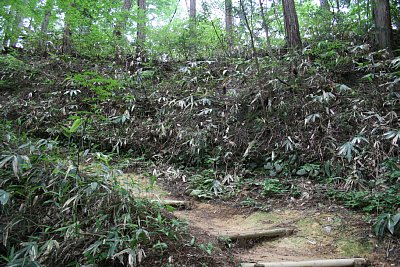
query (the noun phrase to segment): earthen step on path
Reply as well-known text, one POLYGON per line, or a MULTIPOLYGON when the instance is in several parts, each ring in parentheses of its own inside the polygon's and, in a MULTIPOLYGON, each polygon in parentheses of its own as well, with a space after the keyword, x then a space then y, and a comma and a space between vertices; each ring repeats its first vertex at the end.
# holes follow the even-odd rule
POLYGON ((167 205, 172 207, 186 209, 190 209, 191 207, 191 203, 187 201, 176 200, 162 199, 154 199, 150 200, 153 202, 157 202, 161 204, 162 205, 167 205))
POLYGON ((235 234, 228 234, 222 235, 219 237, 222 239, 229 239, 232 241, 236 241, 253 239, 268 238, 274 238, 288 235, 293 234, 294 230, 295 229, 283 228, 276 228, 278 229, 260 230, 250 232, 235 234))
POLYGON ((240 267, 353 267, 361 267, 366 266, 367 262, 364 258, 354 258, 350 259, 340 259, 318 260, 301 261, 279 262, 269 262, 247 263, 242 263, 240 267))

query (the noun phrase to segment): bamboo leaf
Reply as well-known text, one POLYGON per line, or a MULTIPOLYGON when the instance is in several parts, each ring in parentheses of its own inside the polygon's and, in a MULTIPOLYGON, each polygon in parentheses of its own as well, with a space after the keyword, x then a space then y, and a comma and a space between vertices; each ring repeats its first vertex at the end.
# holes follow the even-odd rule
POLYGON ((77 118, 73 123, 71 127, 69 128, 69 132, 71 133, 75 133, 80 126, 81 126, 82 122, 81 118, 77 118))
POLYGON ((0 202, 3 206, 7 204, 9 199, 10 195, 9 193, 1 189, 0 190, 0 202))
POLYGON ((2 168, 9 160, 13 158, 13 156, 7 156, 3 158, 0 162, 0 168, 2 168))

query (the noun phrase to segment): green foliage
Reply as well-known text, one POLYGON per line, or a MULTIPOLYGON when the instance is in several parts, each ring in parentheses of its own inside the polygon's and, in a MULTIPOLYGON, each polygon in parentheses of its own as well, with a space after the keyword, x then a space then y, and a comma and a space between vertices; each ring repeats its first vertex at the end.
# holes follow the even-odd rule
POLYGON ((284 187, 278 179, 265 179, 261 184, 261 194, 264 196, 270 196, 276 194, 281 194, 287 191, 284 188, 284 187))
POLYGON ((24 80, 31 76, 33 72, 32 68, 24 62, 18 59, 12 55, 0 55, 0 90, 5 89, 14 89, 14 90, 24 84, 25 82, 24 80))
POLYGON ((78 117, 72 124, 69 128, 64 126, 61 126, 63 130, 63 133, 66 137, 71 138, 73 134, 77 132, 78 128, 82 125, 82 119, 78 117))
POLYGON ((73 92, 69 89, 66 93, 74 95, 80 92, 80 90, 87 90, 94 92, 94 96, 101 101, 108 99, 112 96, 115 95, 115 91, 121 89, 123 87, 120 81, 110 78, 105 77, 100 74, 95 72, 91 72, 87 71, 87 72, 80 73, 66 78, 65 82, 68 87, 74 88, 79 90, 73 92))
POLYGON ((204 244, 200 244, 199 247, 202 250, 206 252, 208 253, 206 254, 212 255, 214 248, 214 246, 210 243, 208 243, 206 247, 204 244))
POLYGON ((312 45, 305 49, 304 53, 310 56, 316 60, 322 66, 326 68, 331 69, 336 67, 340 67, 346 64, 351 62, 351 58, 347 56, 348 51, 349 43, 344 41, 334 41, 324 40, 312 45))
POLYGON ((394 234, 400 233, 400 213, 394 215, 388 214, 387 215, 386 213, 379 216, 376 221, 373 228, 374 228, 375 235, 379 237, 383 237, 385 232, 387 231, 392 235, 396 235, 394 234))
POLYGON ((345 206, 350 208, 361 209, 365 212, 370 212, 368 213, 376 212, 395 211, 399 206, 400 200, 399 189, 398 185, 394 185, 396 186, 391 186, 383 192, 377 192, 362 190, 354 190, 346 192, 331 190, 329 193, 330 195, 343 201, 345 206))
POLYGON ((296 171, 296 175, 303 176, 317 177, 320 173, 320 165, 316 164, 306 164, 302 166, 296 171))
POLYGON ((223 184, 218 180, 216 178, 215 174, 213 170, 205 170, 198 174, 192 175, 189 180, 190 187, 191 191, 190 195, 199 198, 203 198, 208 199, 220 196, 224 194, 225 190, 223 184))
POLYGON ((384 176, 388 178, 389 182, 393 183, 394 184, 397 182, 400 176, 400 171, 399 158, 389 158, 383 163, 382 164, 384 171, 384 176))
MULTIPOLYGON (((14 125, 2 123, 0 127, 0 136, 8 138, 1 142, 3 154, 0 169, 0 200, 2 212, 0 226, 7 234, 1 236, 1 241, 5 246, 6 251, 2 251, 0 263, 9 266, 67 265, 74 262, 82 264, 99 264, 107 262, 118 262, 127 266, 134 266, 144 261, 145 254, 152 253, 152 249, 160 250, 160 239, 166 244, 177 241, 183 228, 180 222, 164 217, 160 208, 147 201, 135 198, 130 191, 122 188, 116 180, 117 171, 113 170, 101 161, 95 161, 95 155, 87 155, 92 159, 90 164, 78 167, 70 163, 72 155, 62 149, 55 141, 48 139, 37 140, 16 136, 11 130, 14 125)), ((78 118, 67 130, 71 134, 78 129, 80 122, 78 118)))

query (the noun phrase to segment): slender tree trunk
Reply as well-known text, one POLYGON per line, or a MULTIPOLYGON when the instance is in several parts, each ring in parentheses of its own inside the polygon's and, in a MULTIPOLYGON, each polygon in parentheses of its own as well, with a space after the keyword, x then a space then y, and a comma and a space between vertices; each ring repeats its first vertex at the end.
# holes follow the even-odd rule
POLYGON ((272 51, 269 34, 269 27, 265 14, 264 10, 263 1, 261 0, 259 0, 260 9, 262 20, 262 25, 264 29, 266 37, 267 47, 268 52, 272 57, 272 51))
POLYGON ((23 26, 23 21, 22 12, 16 8, 15 11, 15 19, 13 22, 11 30, 10 39, 10 46, 15 48, 17 45, 20 33, 23 26))
POLYGON ((123 0, 122 10, 122 14, 121 18, 118 19, 114 27, 113 35, 115 36, 114 44, 115 50, 115 60, 120 64, 124 63, 123 62, 122 52, 121 45, 123 39, 122 37, 124 32, 126 31, 126 27, 128 18, 128 12, 131 10, 132 6, 132 0, 123 0))
POLYGON ((8 47, 9 36, 9 32, 8 34, 9 28, 8 26, 7 28, 8 25, 5 26, 7 27, 4 27, 4 34, 2 44, 2 49, 6 49, 7 45, 8 47))
POLYGON ((239 3, 242 11, 245 24, 246 27, 249 32, 250 36, 252 52, 252 55, 255 60, 257 71, 258 76, 260 76, 261 72, 260 71, 260 66, 258 58, 257 51, 255 46, 254 35, 253 30, 248 19, 246 12, 244 8, 244 5, 242 0, 240 0, 239 3))
POLYGON ((44 19, 41 25, 41 32, 39 42, 39 48, 43 50, 45 49, 45 40, 48 29, 51 14, 51 10, 46 10, 45 14, 44 19))
POLYGON ((336 0, 336 3, 337 13, 341 12, 340 11, 340 0, 336 0))
POLYGON ((294 0, 282 0, 284 17, 284 21, 286 37, 286 41, 289 48, 291 48, 300 49, 302 46, 299 29, 298 17, 296 12, 294 0))
POLYGON ((123 10, 129 11, 131 9, 132 5, 132 0, 124 0, 123 10))
POLYGON ((63 54, 72 54, 72 34, 70 22, 71 10, 76 7, 72 1, 67 1, 67 2, 63 8, 65 13, 64 20, 63 38, 62 51, 63 54))
POLYGON ((374 3, 373 12, 375 27, 375 33, 377 45, 378 49, 388 49, 391 53, 392 36, 392 32, 391 21, 390 11, 389 0, 375 0, 374 3))
MULTIPOLYGON (((15 27, 15 32, 14 36, 16 37, 16 41, 11 45, 14 47, 16 47, 18 43, 20 35, 22 34, 22 30, 24 29, 24 16, 23 11, 17 11, 17 17, 18 25, 19 26, 15 27)), ((24 5, 25 7, 28 6, 29 2, 29 0, 24 0, 24 5)))
POLYGON ((196 11, 197 13, 196 6, 196 0, 190 0, 189 18, 193 21, 196 19, 196 11))
POLYGON ((146 38, 145 32, 146 24, 146 0, 137 0, 138 9, 139 15, 138 14, 137 33, 137 52, 138 58, 140 58, 143 62, 145 58, 144 51, 144 46, 146 38))
POLYGON ((326 10, 329 10, 330 8, 329 1, 327 0, 320 0, 320 7, 326 10))
POLYGON ((232 0, 225 0, 225 25, 227 37, 227 40, 228 50, 231 51, 233 46, 233 25, 232 4, 232 0))
POLYGON ((70 54, 72 53, 72 49, 71 32, 69 24, 66 20, 64 23, 63 39, 62 52, 64 54, 70 54))
MULTIPOLYGON (((132 5, 132 0, 124 0, 123 8, 122 8, 124 12, 126 12, 123 17, 123 21, 122 25, 119 26, 123 29, 120 29, 120 31, 124 30, 123 31, 127 30, 126 29, 126 23, 128 19, 128 15, 126 14, 131 10, 133 3, 132 5)), ((122 33, 120 32, 120 33, 121 35, 122 33)))
MULTIPOLYGON (((283 34, 284 30, 284 27, 283 27, 279 16, 278 13, 276 6, 275 0, 272 0, 271 8, 273 9, 274 13, 275 21, 277 22, 278 26, 279 33, 283 34)), ((277 0, 278 2, 280 1, 278 0, 277 0)))
MULTIPOLYGON (((122 30, 123 32, 126 28, 127 15, 128 14, 124 13, 123 14, 121 21, 118 21, 116 24, 114 32, 114 35, 118 38, 122 36, 122 30)), ((123 12, 128 12, 131 10, 132 6, 132 0, 124 0, 123 4, 122 9, 123 12)))
POLYGON ((370 0, 366 0, 366 22, 364 26, 364 32, 367 32, 370 28, 370 22, 369 24, 370 18, 370 0))
MULTIPOLYGON (((10 20, 12 19, 7 20, 7 18, 3 23, 2 27, 3 31, 2 49, 6 49, 7 46, 10 39, 10 20)), ((7 14, 10 19, 11 17, 11 9, 8 14, 7 14)))

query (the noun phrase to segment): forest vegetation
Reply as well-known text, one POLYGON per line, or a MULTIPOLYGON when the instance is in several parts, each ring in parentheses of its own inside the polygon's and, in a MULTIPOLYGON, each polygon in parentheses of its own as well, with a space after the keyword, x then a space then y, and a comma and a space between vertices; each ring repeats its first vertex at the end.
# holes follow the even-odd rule
POLYGON ((393 264, 400 264, 400 1, 396 0, 256 0, 62 0, 0 0, 0 266, 237 266, 237 259, 231 256, 228 248, 211 245, 206 237, 192 233, 188 224, 172 216, 171 209, 135 196, 119 182, 122 173, 134 171, 162 184, 177 196, 203 201, 222 202, 250 209, 266 209, 298 201, 306 206, 333 203, 362 214, 369 227, 366 231, 381 240, 382 248, 397 256, 386 259, 393 264))

